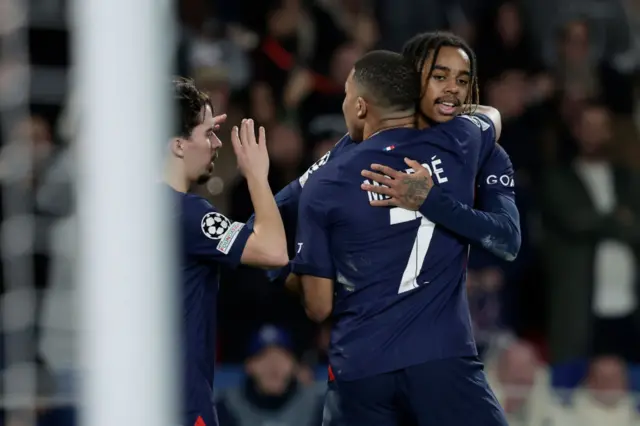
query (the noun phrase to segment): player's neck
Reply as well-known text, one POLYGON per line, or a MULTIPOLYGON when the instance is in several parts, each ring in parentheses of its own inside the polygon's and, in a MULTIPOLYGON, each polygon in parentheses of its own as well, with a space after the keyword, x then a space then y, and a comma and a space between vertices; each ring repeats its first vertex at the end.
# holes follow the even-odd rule
POLYGON ((363 141, 378 133, 388 130, 396 128, 415 128, 415 121, 413 116, 408 117, 394 118, 386 118, 380 119, 375 122, 365 126, 363 134, 363 141))
POLYGON ((417 113, 417 128, 421 130, 426 129, 431 127, 431 123, 428 121, 424 115, 419 113, 418 115, 417 113))
POLYGON ((179 170, 175 164, 168 164, 165 169, 164 179, 165 183, 176 191, 185 193, 189 191, 190 186, 190 182, 185 178, 183 173, 179 170))

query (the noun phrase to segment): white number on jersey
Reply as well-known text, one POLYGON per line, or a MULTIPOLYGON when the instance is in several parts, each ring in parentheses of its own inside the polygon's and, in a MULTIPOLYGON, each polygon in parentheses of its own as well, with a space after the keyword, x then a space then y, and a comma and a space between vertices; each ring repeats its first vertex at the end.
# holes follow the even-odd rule
POLYGON ((420 220, 420 222, 410 255, 399 286, 398 293, 399 294, 415 289, 419 286, 417 278, 421 270, 426 257, 427 252, 430 245, 435 227, 435 224, 424 217, 420 212, 412 211, 397 207, 390 210, 390 224, 393 225, 416 220, 420 220))

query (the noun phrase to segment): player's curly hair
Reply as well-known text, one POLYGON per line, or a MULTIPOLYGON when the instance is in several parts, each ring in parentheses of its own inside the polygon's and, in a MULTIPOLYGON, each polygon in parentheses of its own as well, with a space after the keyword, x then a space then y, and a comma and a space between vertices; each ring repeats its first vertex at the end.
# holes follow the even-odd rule
MULTIPOLYGON (((465 104, 473 106, 479 104, 480 99, 479 86, 477 72, 477 60, 474 52, 464 39, 454 34, 447 32, 427 32, 418 35, 409 40, 403 47, 402 53, 405 57, 413 62, 418 72, 422 73, 425 63, 432 54, 433 59, 426 80, 428 82, 433 72, 439 52, 442 47, 452 47, 461 49, 466 53, 470 60, 471 86, 465 104)), ((426 86, 422 88, 421 99, 426 91, 426 86)))
POLYGON ((172 80, 173 86, 173 95, 175 107, 176 118, 175 123, 176 128, 174 134, 187 138, 189 138, 194 128, 204 121, 204 110, 207 105, 214 111, 212 103, 209 96, 204 92, 197 88, 193 80, 182 77, 177 77, 172 80))

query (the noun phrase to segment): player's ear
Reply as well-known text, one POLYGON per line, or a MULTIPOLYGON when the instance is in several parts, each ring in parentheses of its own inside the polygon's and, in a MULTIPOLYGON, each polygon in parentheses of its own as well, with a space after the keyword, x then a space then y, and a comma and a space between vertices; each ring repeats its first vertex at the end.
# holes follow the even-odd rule
POLYGON ((175 157, 179 158, 183 158, 184 156, 184 140, 181 138, 172 138, 170 142, 170 148, 171 152, 175 157))
POLYGON ((358 119, 364 119, 367 113, 367 104, 365 100, 361 97, 358 97, 356 101, 356 115, 358 119))

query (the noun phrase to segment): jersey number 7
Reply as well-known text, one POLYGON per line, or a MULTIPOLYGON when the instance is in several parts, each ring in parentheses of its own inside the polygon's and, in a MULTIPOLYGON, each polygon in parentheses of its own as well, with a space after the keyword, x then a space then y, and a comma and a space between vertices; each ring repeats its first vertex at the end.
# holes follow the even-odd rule
POLYGON ((404 209, 399 207, 390 209, 390 225, 398 224, 418 220, 420 220, 420 225, 417 230, 411 253, 407 262, 398 290, 399 294, 415 289, 421 284, 417 280, 425 260, 432 238, 435 227, 435 224, 424 217, 421 213, 404 209))

